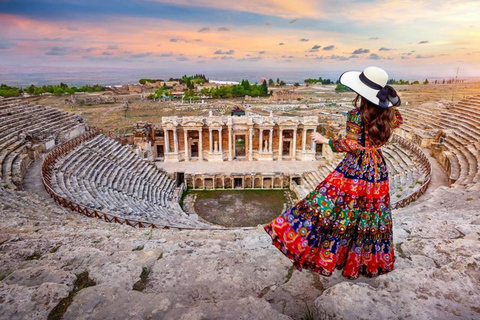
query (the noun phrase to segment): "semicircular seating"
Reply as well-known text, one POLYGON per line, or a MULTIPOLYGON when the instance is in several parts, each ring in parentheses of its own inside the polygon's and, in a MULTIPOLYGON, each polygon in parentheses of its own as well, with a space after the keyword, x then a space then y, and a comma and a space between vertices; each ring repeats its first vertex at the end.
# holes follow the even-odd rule
POLYGON ((421 106, 405 106, 400 108, 406 125, 401 127, 404 132, 403 136, 413 136, 415 131, 419 129, 429 131, 434 135, 441 130, 445 138, 438 142, 442 147, 441 153, 437 157, 448 173, 451 185, 458 185, 469 186, 480 182, 480 129, 480 95, 466 98, 454 104, 450 103, 425 104, 421 106))
POLYGON ((56 194, 92 210, 98 210, 107 214, 135 221, 145 221, 160 226, 179 228, 212 228, 216 226, 198 221, 191 220, 188 216, 172 198, 175 187, 175 182, 157 168, 141 159, 125 145, 122 146, 119 142, 102 134, 100 134, 69 151, 65 156, 57 160, 52 169, 50 180, 51 186, 56 194))
POLYGON ((3 185, 12 189, 21 189, 24 175, 31 163, 39 157, 40 152, 44 151, 47 147, 64 141, 73 137, 72 132, 83 132, 85 124, 81 118, 76 115, 54 108, 35 104, 24 99, 14 98, 0 99, 0 179, 3 185))

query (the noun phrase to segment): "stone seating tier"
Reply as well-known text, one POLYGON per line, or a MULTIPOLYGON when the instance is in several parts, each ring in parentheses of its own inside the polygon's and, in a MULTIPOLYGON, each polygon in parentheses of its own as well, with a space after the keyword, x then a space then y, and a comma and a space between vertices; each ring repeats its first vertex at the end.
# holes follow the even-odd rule
POLYGON ((25 139, 29 136, 39 138, 50 137, 55 138, 75 128, 79 123, 79 119, 72 114, 53 108, 34 104, 22 99, 3 99, 0 103, 0 176, 6 186, 13 188, 21 188, 23 177, 28 167, 33 160, 28 153, 29 148, 35 147, 25 139))
POLYGON ((78 146, 66 155, 57 161, 53 168, 52 186, 58 194, 84 206, 110 214, 136 220, 153 222, 162 225, 167 225, 171 227, 195 227, 210 228, 209 224, 189 219, 184 212, 178 209, 170 199, 175 188, 175 181, 167 177, 165 173, 160 171, 154 166, 142 160, 126 146, 123 146, 118 142, 103 135, 98 135, 90 140, 78 146))

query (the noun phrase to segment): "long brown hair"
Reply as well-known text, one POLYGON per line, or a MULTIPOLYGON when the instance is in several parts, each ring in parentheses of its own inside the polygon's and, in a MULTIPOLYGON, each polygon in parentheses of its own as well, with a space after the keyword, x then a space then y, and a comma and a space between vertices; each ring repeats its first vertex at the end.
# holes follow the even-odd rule
MULTIPOLYGON (((393 131, 393 125, 395 122, 395 108, 383 108, 376 105, 359 95, 352 101, 355 106, 360 108, 362 118, 365 128, 365 132, 368 136, 368 139, 373 146, 380 146, 386 143, 389 139, 393 131)), ((401 104, 400 98, 396 106, 401 104)))

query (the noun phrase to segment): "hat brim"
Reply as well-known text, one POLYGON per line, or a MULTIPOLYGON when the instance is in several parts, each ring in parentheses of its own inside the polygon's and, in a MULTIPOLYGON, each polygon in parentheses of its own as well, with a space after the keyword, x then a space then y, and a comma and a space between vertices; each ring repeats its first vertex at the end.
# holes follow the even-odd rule
MULTIPOLYGON (((359 77, 362 72, 356 71, 347 71, 342 74, 339 79, 340 83, 349 88, 371 102, 380 107, 380 101, 376 96, 379 91, 371 88, 366 85, 361 81, 359 77)), ((392 107, 394 105, 389 101, 388 107, 392 107)))

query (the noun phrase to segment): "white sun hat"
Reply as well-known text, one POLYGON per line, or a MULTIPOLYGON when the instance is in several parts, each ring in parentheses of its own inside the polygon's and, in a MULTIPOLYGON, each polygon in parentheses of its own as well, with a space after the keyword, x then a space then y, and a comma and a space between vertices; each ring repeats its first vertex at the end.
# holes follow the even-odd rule
POLYGON ((348 71, 343 73, 339 78, 340 83, 351 89, 371 102, 383 108, 388 108, 396 105, 399 103, 399 99, 395 90, 391 86, 387 85, 388 79, 388 74, 382 68, 371 66, 366 68, 363 72, 357 71, 348 71))

